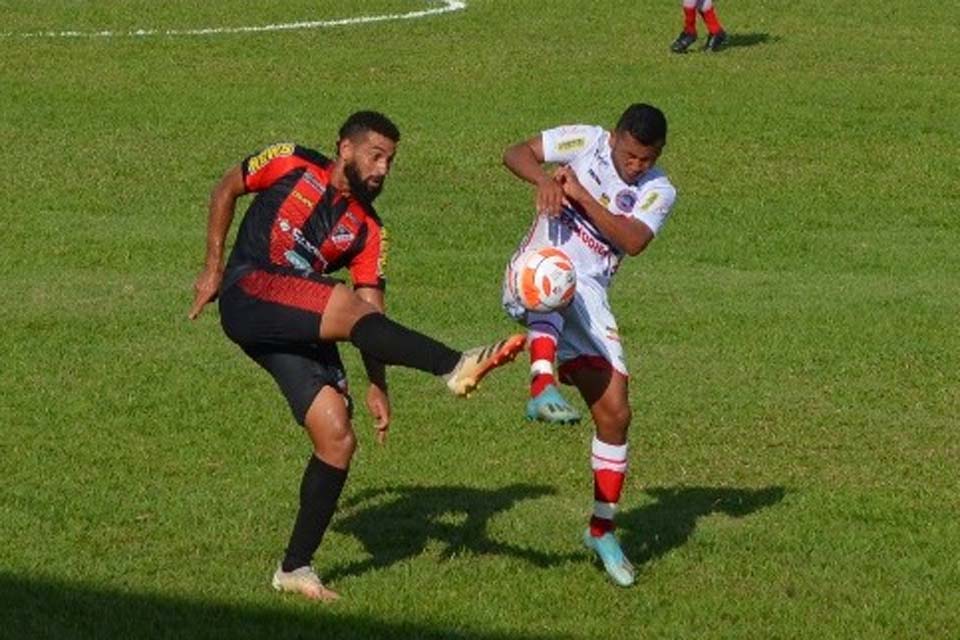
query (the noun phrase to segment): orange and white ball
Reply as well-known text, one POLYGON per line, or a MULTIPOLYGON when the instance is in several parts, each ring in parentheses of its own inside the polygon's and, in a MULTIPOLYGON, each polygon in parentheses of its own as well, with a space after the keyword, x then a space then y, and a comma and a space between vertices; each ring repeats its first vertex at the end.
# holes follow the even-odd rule
POLYGON ((513 262, 511 279, 509 284, 516 298, 524 308, 529 311, 545 313, 562 309, 573 300, 576 290, 576 272, 572 262, 564 252, 556 248, 549 247, 537 249, 529 249, 513 262))

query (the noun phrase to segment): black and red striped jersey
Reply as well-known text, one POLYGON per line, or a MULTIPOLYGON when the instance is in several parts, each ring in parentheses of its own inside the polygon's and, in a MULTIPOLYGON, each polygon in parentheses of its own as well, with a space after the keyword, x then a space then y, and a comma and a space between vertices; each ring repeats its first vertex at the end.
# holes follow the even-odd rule
POLYGON ((241 167, 246 190, 258 193, 244 215, 227 266, 227 281, 232 280, 229 274, 255 267, 277 267, 305 272, 331 273, 345 267, 349 269, 354 286, 384 287, 385 233, 382 223, 371 205, 343 195, 329 183, 334 162, 318 152, 290 143, 278 143, 244 159, 241 167))

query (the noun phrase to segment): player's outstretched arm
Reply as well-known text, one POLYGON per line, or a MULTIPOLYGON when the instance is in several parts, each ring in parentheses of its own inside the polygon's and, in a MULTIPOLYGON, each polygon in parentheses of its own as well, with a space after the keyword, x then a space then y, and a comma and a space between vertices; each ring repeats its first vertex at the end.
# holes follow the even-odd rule
POLYGON ((241 165, 237 165, 226 172, 211 193, 207 226, 205 265, 195 282, 195 298, 187 317, 194 320, 202 311, 203 307, 217 297, 223 274, 223 256, 226 236, 234 216, 236 200, 246 192, 241 165))

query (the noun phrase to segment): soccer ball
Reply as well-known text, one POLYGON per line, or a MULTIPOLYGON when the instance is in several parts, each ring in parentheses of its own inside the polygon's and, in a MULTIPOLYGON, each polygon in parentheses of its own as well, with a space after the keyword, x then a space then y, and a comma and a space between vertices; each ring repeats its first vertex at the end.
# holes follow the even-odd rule
POLYGON ((530 311, 543 313, 560 310, 568 305, 573 299, 576 288, 576 272, 572 262, 564 252, 555 248, 531 249, 525 252, 514 262, 509 284, 516 298, 524 308, 530 311))

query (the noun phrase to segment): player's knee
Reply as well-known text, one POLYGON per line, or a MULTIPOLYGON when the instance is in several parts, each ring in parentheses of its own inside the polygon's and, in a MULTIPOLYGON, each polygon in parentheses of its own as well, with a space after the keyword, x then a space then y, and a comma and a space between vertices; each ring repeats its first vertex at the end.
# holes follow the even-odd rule
POLYGON ((632 418, 632 411, 627 403, 619 404, 605 408, 598 420, 598 426, 605 431, 613 433, 626 433, 632 418))
POLYGON ((323 459, 333 460, 342 463, 348 463, 355 451, 357 444, 356 437, 349 419, 344 418, 343 420, 331 420, 324 426, 322 440, 315 443, 315 452, 323 459))
POLYGON ((367 314, 377 312, 377 309, 371 304, 361 298, 353 291, 344 285, 338 285, 338 289, 342 287, 343 294, 337 297, 340 307, 337 311, 352 317, 354 321, 367 314))
POLYGON ((347 459, 351 458, 356 449, 357 444, 355 434, 349 424, 345 428, 336 430, 332 435, 330 441, 330 447, 339 457, 347 459))
POLYGON ((324 387, 318 395, 307 414, 304 425, 313 444, 315 452, 319 458, 331 464, 340 465, 348 464, 356 448, 356 440, 349 414, 348 403, 344 401, 344 396, 330 387, 324 387))

